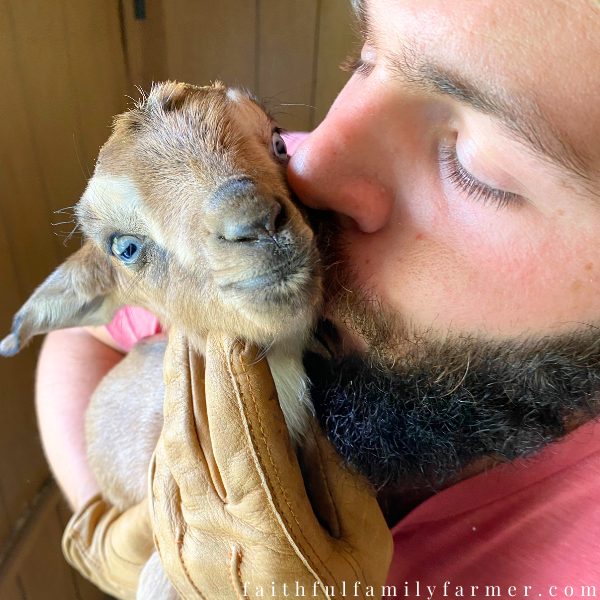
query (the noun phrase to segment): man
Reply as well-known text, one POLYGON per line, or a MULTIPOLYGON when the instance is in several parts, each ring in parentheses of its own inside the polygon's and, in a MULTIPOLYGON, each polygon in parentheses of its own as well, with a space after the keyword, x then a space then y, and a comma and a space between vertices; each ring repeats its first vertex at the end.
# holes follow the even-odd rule
MULTIPOLYGON (((388 579, 399 595, 558 597, 600 583, 592 578, 600 572, 599 521, 595 507, 600 477, 600 445, 591 420, 598 415, 600 340, 598 336, 600 156, 600 106, 596 97, 600 82, 600 9, 594 0, 484 0, 369 0, 355 3, 366 39, 361 58, 353 63, 355 73, 320 126, 303 143, 288 165, 289 182, 306 206, 334 213, 324 221, 322 248, 326 265, 327 316, 334 326, 335 360, 307 362, 315 387, 313 394, 322 425, 341 455, 380 490, 379 501, 394 535, 395 552, 388 579)), ((40 424, 50 462, 73 505, 80 508, 96 489, 85 463, 81 424, 85 402, 101 376, 120 358, 81 329, 50 334, 41 359, 38 386, 40 424), (63 392, 58 413, 47 391, 58 381, 63 392)))

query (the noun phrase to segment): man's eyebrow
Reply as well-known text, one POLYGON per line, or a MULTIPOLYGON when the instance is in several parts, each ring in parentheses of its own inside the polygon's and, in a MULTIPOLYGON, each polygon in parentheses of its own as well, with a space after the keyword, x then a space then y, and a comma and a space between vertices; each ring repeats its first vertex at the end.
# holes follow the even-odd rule
POLYGON ((360 35, 363 39, 363 41, 369 37, 370 26, 368 13, 366 7, 364 0, 351 0, 351 5, 353 14, 357 24, 360 35))
POLYGON ((538 157, 554 166, 559 168, 578 180, 589 182, 591 161, 589 156, 575 147, 567 137, 559 131, 545 115, 535 101, 509 95, 507 92, 488 89, 483 85, 467 81, 460 76, 426 61, 420 61, 414 52, 406 49, 402 52, 389 57, 393 69, 411 84, 433 93, 452 97, 461 103, 479 112, 490 116, 497 120, 505 132, 511 137, 531 149, 538 157))
MULTIPOLYGON (((392 67, 403 79, 424 90, 453 98, 477 111, 495 118, 509 135, 532 150, 539 158, 566 173, 576 180, 589 183, 592 178, 590 157, 584 152, 576 148, 567 137, 559 132, 534 101, 510 96, 506 93, 487 89, 483 86, 466 80, 458 75, 421 58, 416 50, 408 45, 393 53, 386 51, 392 67)), ((371 42, 373 37, 373 29, 365 0, 351 0, 353 10, 363 41, 371 42)))

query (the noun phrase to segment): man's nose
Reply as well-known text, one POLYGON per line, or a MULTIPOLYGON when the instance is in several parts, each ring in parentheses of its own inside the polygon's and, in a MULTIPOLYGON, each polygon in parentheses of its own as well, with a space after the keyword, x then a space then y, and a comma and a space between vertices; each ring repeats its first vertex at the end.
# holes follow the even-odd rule
POLYGON ((311 208, 334 211, 352 218, 360 230, 367 233, 372 233, 384 227, 391 215, 393 207, 393 193, 386 183, 385 149, 382 145, 382 138, 374 130, 378 126, 373 121, 373 109, 360 103, 351 93, 347 97, 340 96, 323 122, 305 140, 292 157, 288 166, 288 181, 302 202, 311 208))

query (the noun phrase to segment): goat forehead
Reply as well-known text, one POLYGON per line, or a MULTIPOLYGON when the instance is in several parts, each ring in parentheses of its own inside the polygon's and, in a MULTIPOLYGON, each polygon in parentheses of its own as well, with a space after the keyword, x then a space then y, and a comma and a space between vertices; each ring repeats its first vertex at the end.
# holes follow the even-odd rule
POLYGON ((101 241, 108 235, 117 232, 125 234, 129 233, 148 234, 150 230, 150 225, 146 217, 145 205, 142 194, 132 178, 123 175, 95 174, 89 183, 77 207, 77 212, 81 225, 87 234, 101 241))

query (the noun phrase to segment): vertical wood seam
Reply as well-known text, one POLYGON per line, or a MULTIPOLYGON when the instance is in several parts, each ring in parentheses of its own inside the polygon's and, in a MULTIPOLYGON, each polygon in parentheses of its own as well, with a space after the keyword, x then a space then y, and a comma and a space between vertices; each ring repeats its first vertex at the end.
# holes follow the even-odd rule
MULTIPOLYGON (((75 131, 73 135, 74 149, 81 167, 82 173, 86 183, 91 176, 87 162, 88 157, 86 157, 84 148, 80 145, 83 137, 84 126, 83 128, 82 113, 80 103, 80 97, 76 90, 75 79, 73 69, 71 53, 71 47, 69 43, 70 34, 68 21, 66 17, 65 4, 65 0, 61 4, 61 18, 63 35, 65 36, 64 43, 66 49, 67 65, 67 73, 72 95, 75 99, 74 103, 75 115, 75 120, 78 131, 77 133, 78 141, 75 137, 75 131), (83 162, 88 172, 87 178, 79 157, 83 157, 83 162)), ((66 239, 63 243, 66 247, 66 239)))
POLYGON ((118 0, 118 15, 119 23, 120 45, 123 56, 128 89, 132 89, 134 84, 133 80, 129 48, 128 43, 124 7, 123 0, 118 0))
POLYGON ((315 128, 317 91, 318 79, 319 49, 320 45, 321 23, 322 0, 317 0, 317 5, 315 27, 315 35, 313 49, 313 64, 312 68, 313 72, 311 87, 309 122, 311 132, 315 128))
POLYGON ((5 517, 6 522, 9 524, 9 530, 14 525, 13 521, 10 516, 10 512, 7 505, 3 487, 1 479, 0 482, 0 504, 5 517))
MULTIPOLYGON (((17 285, 19 298, 21 305, 25 302, 27 296, 26 295, 24 284, 19 275, 19 271, 17 267, 17 261, 15 256, 13 244, 11 244, 11 238, 9 237, 6 217, 2 208, 4 203, 0 202, 0 229, 7 241, 8 254, 17 285)), ((0 487, 0 500, 2 501, 2 505, 5 506, 5 500, 3 492, 0 487)))

